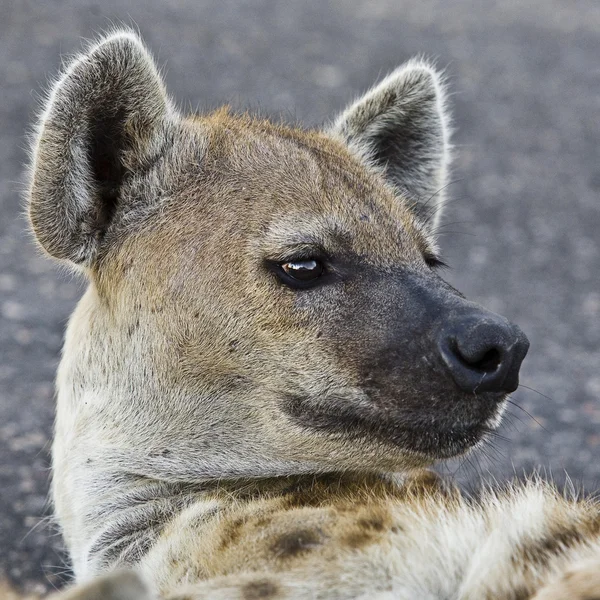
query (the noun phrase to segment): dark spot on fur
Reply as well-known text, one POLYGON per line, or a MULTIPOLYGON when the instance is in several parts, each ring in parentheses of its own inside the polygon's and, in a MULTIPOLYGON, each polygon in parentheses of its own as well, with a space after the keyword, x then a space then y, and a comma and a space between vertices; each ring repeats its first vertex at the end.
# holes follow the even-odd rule
POLYGON ((398 534, 404 531, 402 527, 398 525, 395 525, 390 528, 391 533, 398 534))
POLYGON ((303 499, 300 494, 290 494, 283 497, 282 507, 286 509, 297 508, 304 506, 303 499))
POLYGON ((409 486, 414 486, 417 490, 424 491, 432 489, 436 489, 443 487, 443 481, 440 475, 430 470, 422 470, 415 479, 409 482, 409 486))
POLYGON ((339 505, 335 505, 335 509, 337 513, 344 514, 355 514, 359 512, 360 511, 360 507, 355 504, 343 504, 339 505))
POLYGON ((586 537, 595 537, 600 535, 600 513, 595 515, 591 516, 591 518, 583 523, 583 527, 586 537))
POLYGON ((323 499, 319 494, 310 492, 312 490, 299 490, 296 492, 288 494, 283 497, 283 508, 289 509, 293 508, 312 507, 316 507, 321 506, 323 499))
POLYGON ((264 516, 257 519, 256 524, 257 527, 264 528, 271 524, 272 522, 272 517, 268 516, 264 516))
POLYGON ((170 566, 173 570, 180 566, 179 565, 180 561, 178 556, 175 553, 171 552, 168 555, 168 562, 170 566))
POLYGON ((345 536, 342 541, 349 547, 354 549, 358 549, 370 544, 374 541, 375 537, 372 532, 367 531, 363 530, 353 532, 345 536))
POLYGON ((241 536, 243 527, 246 523, 246 519, 242 517, 239 517, 225 523, 221 530, 222 531, 221 535, 220 550, 224 550, 230 546, 238 542, 241 536))
POLYGON ((130 337, 132 336, 135 331, 139 328, 139 320, 138 318, 135 322, 128 327, 127 335, 130 337))
POLYGON ((229 343, 229 352, 236 352, 239 344, 239 340, 231 340, 229 343))
POLYGON ((513 595, 511 596, 511 600, 528 600, 531 598, 531 594, 529 590, 527 588, 523 587, 516 587, 513 591, 513 595))
POLYGON ((149 452, 148 456, 152 458, 162 457, 166 457, 170 455, 171 451, 168 449, 164 449, 162 450, 158 451, 153 451, 149 452))
POLYGON ((385 527, 384 519, 380 516, 376 516, 374 517, 366 518, 362 518, 357 521, 357 524, 362 528, 379 532, 384 531, 385 527))
POLYGON ((364 214, 360 216, 360 221, 365 222, 370 220, 369 216, 365 214, 364 214))
POLYGON ((564 529, 551 531, 543 537, 526 542, 522 545, 519 552, 515 553, 512 558, 513 562, 520 564, 523 560, 523 555, 527 562, 531 562, 538 565, 545 565, 554 557, 575 546, 584 543, 589 533, 584 525, 578 524, 564 529))
POLYGON ((561 551, 561 549, 565 549, 582 542, 583 540, 580 530, 566 530, 565 531, 557 532, 543 539, 537 544, 540 551, 547 553, 555 554, 561 551))
POLYGON ((307 529, 300 529, 281 535, 273 544, 271 548, 276 555, 281 558, 291 558, 296 557, 313 549, 322 544, 322 537, 318 531, 307 529))
POLYGON ((242 589, 242 592, 244 600, 256 600, 274 598, 278 593, 278 587, 271 581, 265 579, 251 582, 244 585, 242 589))

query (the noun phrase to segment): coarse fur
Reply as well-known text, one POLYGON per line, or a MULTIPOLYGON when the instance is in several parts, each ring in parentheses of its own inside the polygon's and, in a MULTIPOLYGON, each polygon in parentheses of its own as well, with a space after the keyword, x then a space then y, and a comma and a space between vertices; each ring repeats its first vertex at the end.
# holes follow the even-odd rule
POLYGON ((220 111, 204 116, 182 117, 168 96, 150 54, 133 32, 120 30, 102 39, 70 63, 49 94, 32 143, 28 205, 33 232, 47 254, 86 273, 90 284, 69 322, 57 383, 58 399, 53 461, 53 500, 78 584, 62 597, 74 600, 321 598, 470 599, 599 598, 600 510, 596 502, 567 500, 539 480, 469 499, 425 469, 435 460, 458 455, 477 445, 500 421, 507 391, 515 382, 527 345, 517 327, 466 300, 435 273, 438 250, 433 234, 443 201, 450 158, 449 120, 444 81, 430 63, 416 59, 397 69, 322 131, 307 131, 220 111), (467 328, 468 338, 487 337, 509 350, 516 364, 499 388, 484 361, 476 358, 481 380, 467 393, 468 383, 454 375, 443 340, 467 328), (285 269, 304 261, 324 268, 315 285, 291 280, 285 269))

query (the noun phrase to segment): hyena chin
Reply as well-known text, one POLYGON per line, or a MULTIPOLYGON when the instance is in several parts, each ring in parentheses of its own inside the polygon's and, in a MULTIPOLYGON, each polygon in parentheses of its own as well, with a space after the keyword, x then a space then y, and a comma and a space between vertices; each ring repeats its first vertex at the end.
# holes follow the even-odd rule
POLYGON ((515 390, 529 342, 517 326, 466 299, 437 275, 441 262, 434 235, 443 202, 450 157, 449 120, 443 79, 429 63, 415 59, 401 66, 320 131, 307 131, 229 113, 226 108, 204 116, 183 117, 169 98, 151 56, 134 33, 122 30, 107 36, 71 62, 51 90, 33 138, 28 199, 31 224, 40 245, 50 255, 84 273, 90 283, 69 323, 59 374, 52 489, 55 508, 78 582, 64 598, 90 599, 427 598, 582 598, 600 595, 598 570, 600 511, 593 501, 568 501, 538 480, 469 500, 426 469, 434 460, 459 455, 477 445, 499 422, 507 394, 515 390))

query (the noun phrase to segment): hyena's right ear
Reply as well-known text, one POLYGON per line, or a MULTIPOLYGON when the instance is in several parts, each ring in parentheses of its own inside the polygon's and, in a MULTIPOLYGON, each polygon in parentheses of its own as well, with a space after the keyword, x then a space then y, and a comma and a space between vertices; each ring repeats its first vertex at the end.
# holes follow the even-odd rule
POLYGON ((139 38, 133 32, 125 31, 108 36, 72 62, 52 89, 40 121, 33 144, 29 199, 29 214, 33 229, 39 242, 50 255, 84 266, 93 263, 105 233, 119 206, 121 186, 126 176, 149 165, 160 153, 176 115, 152 58, 139 38))

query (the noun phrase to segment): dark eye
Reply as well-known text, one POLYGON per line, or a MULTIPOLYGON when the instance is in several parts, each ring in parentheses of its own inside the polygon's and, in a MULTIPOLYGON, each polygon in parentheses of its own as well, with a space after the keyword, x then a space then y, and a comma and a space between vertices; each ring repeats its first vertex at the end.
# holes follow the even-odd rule
POLYGON ((298 282, 305 283, 310 282, 318 278, 323 274, 324 268, 322 263, 317 260, 300 260, 296 261, 292 261, 280 264, 280 267, 285 274, 290 278, 298 282))

